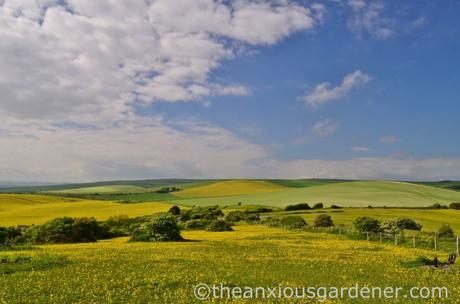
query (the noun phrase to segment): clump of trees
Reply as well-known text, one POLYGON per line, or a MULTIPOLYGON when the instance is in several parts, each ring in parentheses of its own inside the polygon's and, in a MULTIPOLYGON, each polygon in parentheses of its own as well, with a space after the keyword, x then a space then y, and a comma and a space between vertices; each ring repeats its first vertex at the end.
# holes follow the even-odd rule
POLYGON ((312 209, 320 209, 324 208, 324 207, 323 203, 315 203, 317 204, 313 205, 312 209))
POLYGON ((246 223, 250 223, 252 224, 256 223, 260 221, 260 216, 256 213, 251 213, 246 211, 242 211, 236 210, 237 211, 232 211, 228 213, 225 217, 225 220, 229 222, 233 222, 233 223, 245 221, 246 223))
POLYGON ((380 230, 380 223, 381 222, 376 219, 369 217, 364 217, 359 217, 353 222, 355 229, 361 232, 379 232, 380 230))
POLYGON ((180 229, 176 221, 175 217, 169 214, 158 214, 151 217, 150 220, 142 224, 138 227, 132 232, 131 240, 134 241, 154 242, 161 241, 179 241, 183 240, 180 234, 180 229))
POLYGON ((326 214, 319 214, 314 220, 313 226, 316 227, 329 227, 334 226, 333 220, 332 220, 331 216, 330 216, 326 214))
POLYGON ((303 210, 310 210, 311 208, 308 203, 298 203, 300 204, 289 205, 285 207, 285 211, 303 210))
POLYGON ((437 233, 437 236, 443 238, 441 237, 448 238, 453 238, 455 235, 454 230, 448 225, 442 225, 439 229, 437 233))
POLYGON ((228 231, 233 231, 232 227, 231 227, 230 223, 225 220, 215 220, 211 222, 205 230, 217 232, 228 231))
POLYGON ((281 225, 292 229, 297 229, 305 227, 307 224, 303 218, 299 216, 287 216, 283 218, 278 222, 281 224, 281 225))
POLYGON ((156 191, 156 193, 164 194, 167 193, 176 192, 182 190, 182 189, 175 186, 171 186, 173 187, 164 187, 156 191))
POLYGON ((450 209, 460 210, 460 203, 451 203, 449 206, 450 209))
POLYGON ((95 242, 102 231, 102 229, 94 218, 82 218, 61 217, 52 220, 42 225, 33 226, 25 230, 23 235, 24 241, 36 244, 55 243, 72 243, 95 242))

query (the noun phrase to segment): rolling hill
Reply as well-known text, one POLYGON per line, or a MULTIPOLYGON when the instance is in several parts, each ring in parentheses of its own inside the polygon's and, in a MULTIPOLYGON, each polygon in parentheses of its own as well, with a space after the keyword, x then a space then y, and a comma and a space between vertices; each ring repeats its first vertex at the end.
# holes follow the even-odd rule
POLYGON ((435 203, 445 204, 449 204, 456 201, 460 203, 460 193, 458 192, 439 188, 416 184, 390 181, 353 181, 328 184, 303 188, 286 188, 274 192, 242 195, 230 196, 226 197, 222 196, 216 197, 199 197, 182 199, 175 202, 187 205, 224 205, 235 204, 240 202, 251 205, 256 204, 281 207, 291 204, 304 202, 309 203, 314 203, 321 202, 330 205, 334 204, 346 207, 366 207, 369 205, 375 206, 402 207, 422 207, 431 205, 435 203))

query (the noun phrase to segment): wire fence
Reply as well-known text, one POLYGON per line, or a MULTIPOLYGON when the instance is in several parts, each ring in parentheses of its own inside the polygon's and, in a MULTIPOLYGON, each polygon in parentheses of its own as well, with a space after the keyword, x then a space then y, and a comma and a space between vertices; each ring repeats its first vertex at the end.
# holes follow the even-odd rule
POLYGON ((307 226, 299 229, 303 231, 323 233, 329 233, 343 236, 349 239, 360 240, 366 240, 370 242, 375 242, 385 244, 390 244, 410 248, 415 248, 428 249, 436 251, 442 251, 451 253, 455 253, 460 256, 459 248, 460 242, 460 236, 448 237, 439 237, 436 233, 416 232, 402 232, 393 234, 380 232, 362 232, 347 228, 341 227, 315 227, 307 226))

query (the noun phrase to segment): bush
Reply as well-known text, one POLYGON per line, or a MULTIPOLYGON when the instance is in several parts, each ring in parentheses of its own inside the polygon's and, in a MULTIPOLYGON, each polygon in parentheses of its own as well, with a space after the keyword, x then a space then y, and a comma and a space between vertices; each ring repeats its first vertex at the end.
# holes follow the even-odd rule
POLYGON ((245 220, 247 218, 248 214, 241 211, 230 211, 225 218, 226 221, 233 222, 237 222, 245 220))
POLYGON ((211 222, 205 230, 217 232, 226 231, 233 231, 231 224, 224 220, 215 220, 211 222))
POLYGON ((460 210, 460 203, 451 203, 449 206, 450 209, 460 210))
POLYGON ((4 227, 0 227, 0 245, 2 245, 6 243, 7 237, 7 229, 4 227))
POLYGON ((319 214, 314 220, 314 226, 317 227, 330 227, 334 225, 334 224, 330 216, 325 214, 319 214))
POLYGON ((185 223, 185 227, 192 230, 197 229, 197 230, 204 229, 209 225, 210 221, 205 219, 201 219, 199 220, 190 220, 185 223))
POLYGON ((182 240, 180 233, 180 229, 175 219, 172 215, 166 214, 159 214, 151 217, 151 219, 134 230, 132 234, 131 240, 136 241, 154 242, 157 241, 178 241, 182 240))
POLYGON ((249 213, 264 213, 273 212, 273 209, 264 207, 258 207, 258 208, 251 210, 247 210, 244 212, 249 213))
POLYGON ((301 228, 307 225, 306 224, 305 220, 302 217, 298 216, 288 216, 286 217, 285 217, 280 220, 280 224, 283 226, 286 226, 290 228, 301 228))
POLYGON ((443 238, 443 237, 447 238, 451 238, 455 236, 453 229, 448 225, 442 225, 439 229, 437 234, 439 238, 440 237, 443 238))
POLYGON ((24 236, 27 241, 38 244, 51 243, 72 243, 91 242, 95 242, 100 229, 99 225, 94 218, 77 218, 63 217, 61 218, 57 218, 42 225, 31 227, 24 232, 24 236))
POLYGON ((420 231, 422 227, 423 226, 412 219, 408 218, 398 218, 396 221, 396 223, 397 227, 401 230, 413 230, 420 231))
POLYGON ((428 207, 430 209, 446 209, 446 206, 442 205, 438 203, 436 203, 428 207))
POLYGON ((224 215, 221 209, 217 206, 213 206, 209 207, 201 207, 193 208, 181 213, 178 219, 182 222, 185 222, 191 219, 197 220, 199 219, 203 219, 214 220, 223 217, 224 215))
POLYGON ((289 205, 285 208, 285 211, 304 210, 310 210, 311 208, 308 203, 299 203, 301 204, 289 205))
POLYGON ((260 220, 260 216, 257 214, 249 214, 246 219, 246 222, 250 224, 254 224, 259 222, 260 220))
POLYGON ((401 230, 398 226, 396 221, 394 220, 387 220, 382 223, 380 227, 383 232, 386 233, 393 234, 397 234, 401 232, 401 230))
POLYGON ((311 208, 316 209, 320 209, 324 208, 324 207, 323 203, 317 203, 311 208))
POLYGON ((354 221, 354 225, 357 230, 361 232, 379 232, 380 230, 380 222, 376 219, 369 217, 359 217, 354 221))
POLYGON ((169 209, 168 213, 169 213, 173 215, 179 215, 181 213, 181 209, 177 206, 175 206, 177 205, 173 206, 169 209))
POLYGON ((331 208, 334 209, 340 209, 343 207, 336 205, 331 205, 331 208))

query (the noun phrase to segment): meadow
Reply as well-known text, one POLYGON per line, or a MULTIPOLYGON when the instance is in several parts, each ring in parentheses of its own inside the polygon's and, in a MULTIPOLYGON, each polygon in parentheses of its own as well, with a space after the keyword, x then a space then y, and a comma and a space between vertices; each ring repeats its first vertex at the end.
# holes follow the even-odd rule
MULTIPOLYGON (((37 249, 18 252, 2 252, 2 256, 17 255, 37 257, 43 255, 67 257, 68 262, 63 265, 49 265, 49 268, 36 271, 19 271, 7 274, 0 274, 0 300, 5 303, 199 303, 193 297, 193 287, 198 283, 217 284, 222 283, 229 286, 276 286, 281 285, 294 287, 307 286, 353 286, 357 284, 369 286, 401 286, 407 290, 413 286, 449 286, 449 300, 442 303, 455 303, 460 296, 460 269, 458 265, 446 271, 438 271, 428 268, 412 267, 411 262, 419 255, 434 257, 434 252, 409 249, 366 242, 345 240, 333 235, 291 231, 255 225, 247 226, 236 226, 234 232, 221 232, 187 231, 182 234, 191 242, 149 243, 129 243, 126 238, 122 238, 88 244, 50 245, 41 246, 37 249)), ((421 303, 415 300, 400 299, 395 303, 421 303)), ((364 303, 368 300, 343 300, 344 303, 364 303)), ((263 303, 275 303, 284 302, 266 299, 263 303)), ((242 299, 230 302, 246 303, 242 299)), ((439 303, 434 300, 425 303, 439 303)), ((438 253, 442 259, 444 254, 438 253)))
POLYGON ((147 215, 162 212, 166 212, 172 205, 165 203, 152 202, 139 204, 123 204, 115 202, 105 201, 74 199, 76 198, 61 197, 38 195, 12 194, 0 194, 0 226, 11 226, 20 225, 41 224, 57 217, 67 216, 74 217, 94 217, 99 220, 104 220, 112 216, 121 215, 125 215, 132 217, 147 215))

